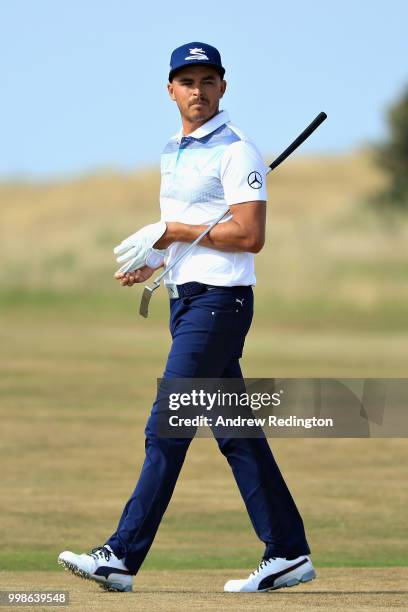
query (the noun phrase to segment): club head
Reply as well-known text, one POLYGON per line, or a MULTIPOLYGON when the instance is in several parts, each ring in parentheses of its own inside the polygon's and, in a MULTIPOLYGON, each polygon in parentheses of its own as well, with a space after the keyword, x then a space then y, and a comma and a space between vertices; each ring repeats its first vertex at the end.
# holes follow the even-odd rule
POLYGON ((149 305, 153 292, 157 287, 152 288, 148 286, 145 286, 140 303, 139 314, 145 318, 148 318, 148 313, 149 305))

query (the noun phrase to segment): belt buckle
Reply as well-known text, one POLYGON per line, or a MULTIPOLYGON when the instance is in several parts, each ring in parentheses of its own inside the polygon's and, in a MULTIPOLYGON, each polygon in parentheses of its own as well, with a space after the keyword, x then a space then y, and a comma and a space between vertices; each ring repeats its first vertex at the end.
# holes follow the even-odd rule
POLYGON ((166 286, 169 296, 170 299, 175 299, 179 298, 179 294, 178 290, 177 285, 173 283, 170 283, 166 285, 166 286))

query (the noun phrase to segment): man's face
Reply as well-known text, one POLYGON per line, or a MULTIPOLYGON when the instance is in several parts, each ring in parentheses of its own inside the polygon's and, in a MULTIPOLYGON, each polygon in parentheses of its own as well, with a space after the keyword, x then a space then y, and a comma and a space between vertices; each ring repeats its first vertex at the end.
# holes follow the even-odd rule
POLYGON ((222 80, 217 70, 210 66, 193 65, 182 69, 176 73, 171 83, 168 83, 168 89, 170 97, 177 103, 182 118, 193 124, 196 123, 203 123, 213 116, 218 112, 219 101, 222 97, 226 88, 226 82, 222 80))

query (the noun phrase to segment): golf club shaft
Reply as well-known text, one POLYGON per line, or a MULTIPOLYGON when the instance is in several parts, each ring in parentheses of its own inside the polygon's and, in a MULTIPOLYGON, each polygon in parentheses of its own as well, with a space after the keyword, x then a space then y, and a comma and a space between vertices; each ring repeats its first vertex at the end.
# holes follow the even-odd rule
POLYGON ((225 215, 231 211, 227 209, 202 232, 189 246, 189 247, 178 256, 173 263, 164 270, 157 278, 154 282, 155 284, 159 284, 162 278, 183 258, 195 247, 195 245, 199 243, 211 230, 215 225, 219 223, 225 215))

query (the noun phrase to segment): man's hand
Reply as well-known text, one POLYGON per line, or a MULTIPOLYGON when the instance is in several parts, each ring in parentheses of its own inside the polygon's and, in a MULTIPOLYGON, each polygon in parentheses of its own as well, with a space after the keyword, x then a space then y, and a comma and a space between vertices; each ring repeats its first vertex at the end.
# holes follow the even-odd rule
POLYGON ((126 273, 117 271, 113 277, 120 281, 121 286, 127 286, 131 287, 136 283, 141 283, 147 281, 152 275, 157 268, 153 268, 148 266, 145 266, 133 272, 126 273))
POLYGON ((122 241, 122 243, 114 248, 115 255, 118 255, 117 262, 124 264, 119 268, 118 272, 126 273, 135 271, 150 265, 155 266, 157 262, 162 263, 164 256, 164 252, 158 251, 152 247, 161 237, 166 231, 166 224, 163 220, 158 222, 144 227, 140 230, 122 241))

